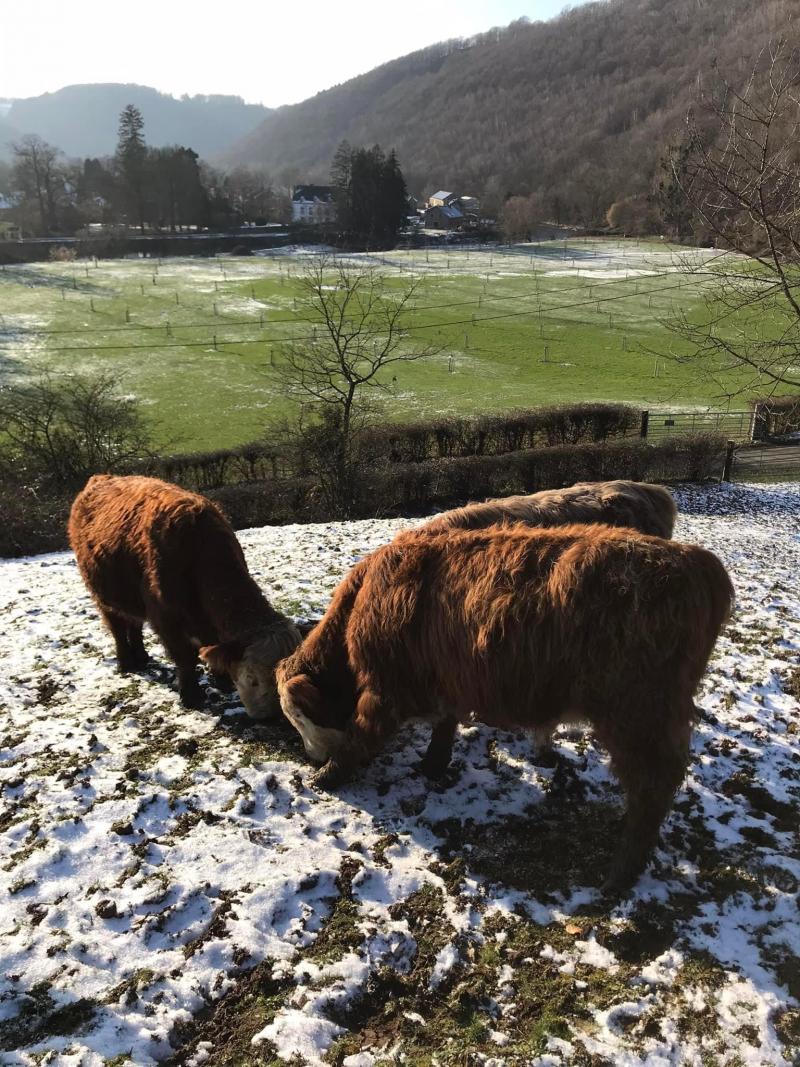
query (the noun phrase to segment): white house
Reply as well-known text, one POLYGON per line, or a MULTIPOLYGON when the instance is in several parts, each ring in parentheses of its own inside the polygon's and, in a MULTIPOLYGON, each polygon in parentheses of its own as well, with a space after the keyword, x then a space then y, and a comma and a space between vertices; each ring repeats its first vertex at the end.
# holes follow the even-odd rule
POLYGON ((292 195, 292 221, 310 224, 316 224, 334 221, 336 217, 336 206, 333 188, 329 186, 313 185, 298 185, 293 188, 292 195))

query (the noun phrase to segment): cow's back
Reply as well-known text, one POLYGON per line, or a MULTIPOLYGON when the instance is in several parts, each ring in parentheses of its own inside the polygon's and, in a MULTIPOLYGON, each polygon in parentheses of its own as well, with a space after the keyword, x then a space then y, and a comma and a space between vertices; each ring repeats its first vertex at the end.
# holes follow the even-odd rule
POLYGON ((670 493, 661 486, 622 480, 604 482, 579 483, 567 488, 545 490, 532 494, 493 499, 444 512, 427 522, 423 528, 428 534, 436 534, 451 529, 478 530, 499 523, 509 524, 520 523, 534 527, 547 528, 575 523, 591 524, 598 523, 635 529, 642 533, 667 538, 671 537, 677 509, 670 493))
POLYGON ((194 577, 201 563, 198 552, 214 553, 214 541, 224 543, 229 555, 240 550, 232 534, 233 545, 228 545, 228 524, 214 504, 200 496, 156 479, 133 476, 121 477, 99 475, 92 477, 73 503, 68 526, 69 538, 85 581, 97 598, 110 607, 138 616, 146 616, 146 600, 150 598, 182 605, 193 611, 194 577))
POLYGON ((413 531, 376 553, 352 614, 347 634, 356 671, 383 677, 385 690, 413 695, 413 703, 424 704, 429 688, 451 696, 454 704, 466 690, 483 720, 513 722, 534 724, 538 716, 567 711, 569 702, 600 691, 608 703, 651 672, 652 684, 667 683, 678 666, 688 671, 684 687, 688 693, 695 686, 730 606, 733 587, 720 561, 702 549, 596 524, 547 530, 503 526, 480 531, 453 531, 437 537, 413 531))

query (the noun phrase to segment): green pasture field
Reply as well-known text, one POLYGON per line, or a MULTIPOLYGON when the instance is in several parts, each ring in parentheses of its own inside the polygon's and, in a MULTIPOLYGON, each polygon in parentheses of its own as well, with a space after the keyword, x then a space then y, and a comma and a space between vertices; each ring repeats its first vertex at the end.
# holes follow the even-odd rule
MULTIPOLYGON (((680 342, 664 323, 678 309, 691 316, 701 314, 704 289, 714 284, 703 267, 720 255, 712 251, 677 249, 662 243, 594 240, 519 245, 506 248, 414 250, 346 257, 356 265, 370 264, 391 276, 398 287, 412 278, 420 282, 408 320, 408 346, 434 344, 440 351, 428 360, 394 366, 385 379, 387 417, 398 419, 595 400, 624 401, 647 407, 701 410, 719 405, 719 386, 667 357, 682 350, 680 342)), ((119 374, 125 390, 142 400, 163 446, 182 451, 230 447, 257 438, 268 424, 290 412, 273 369, 281 357, 281 339, 306 336, 313 327, 296 308, 298 277, 310 253, 280 249, 264 256, 83 261, 5 267, 0 273, 0 382, 27 375, 44 363, 57 370, 100 370, 119 374)))

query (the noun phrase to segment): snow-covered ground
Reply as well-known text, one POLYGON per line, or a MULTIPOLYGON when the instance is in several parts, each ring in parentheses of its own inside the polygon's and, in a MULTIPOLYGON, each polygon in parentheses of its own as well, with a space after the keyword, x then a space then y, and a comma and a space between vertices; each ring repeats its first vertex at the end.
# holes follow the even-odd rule
MULTIPOLYGON (((537 765, 528 739, 473 726, 461 731, 450 778, 434 787, 414 771, 427 740, 422 727, 410 730, 354 784, 333 795, 310 790, 299 740, 282 723, 254 729, 235 702, 214 694, 208 712, 185 711, 176 702, 168 667, 135 678, 115 675, 111 646, 68 554, 0 562, 0 832, 0 1063, 71 1065, 288 1061, 366 1067, 380 1062, 518 1064, 790 1064, 798 1055, 800 841, 798 837, 800 694, 800 487, 717 486, 681 489, 678 537, 713 548, 732 570, 738 607, 702 686, 693 760, 653 865, 629 898, 610 908, 596 892, 614 843, 619 793, 602 754, 578 731, 560 733, 556 766, 537 765)), ((299 617, 317 616, 348 565, 406 524, 398 520, 255 529, 241 534, 251 568, 279 606, 299 617)))

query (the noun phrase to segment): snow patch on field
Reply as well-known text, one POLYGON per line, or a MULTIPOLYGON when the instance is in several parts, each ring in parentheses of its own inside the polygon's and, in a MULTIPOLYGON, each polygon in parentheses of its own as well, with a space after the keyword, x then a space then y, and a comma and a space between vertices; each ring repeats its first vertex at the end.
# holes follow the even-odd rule
MULTIPOLYGON (((428 732, 411 727, 354 783, 333 794, 313 791, 299 739, 282 722, 254 727, 235 700, 210 690, 208 711, 185 711, 175 701, 173 675, 154 639, 148 642, 159 663, 143 676, 116 676, 111 646, 68 553, 0 562, 0 759, 2 860, 0 871, 0 1062, 90 1067, 127 1055, 136 1064, 155 1064, 183 1054, 193 1063, 220 1063, 225 1051, 196 1019, 238 988, 255 966, 266 966, 275 992, 271 1011, 246 1035, 265 1056, 320 1064, 335 1042, 345 1042, 345 1063, 369 1063, 441 1045, 447 1004, 462 1004, 476 982, 488 991, 472 1005, 483 1062, 570 1064, 589 1053, 619 1064, 727 1062, 790 1064, 796 1053, 799 854, 797 653, 800 646, 800 487, 713 486, 680 489, 678 537, 714 549, 732 570, 738 607, 701 687, 692 762, 653 866, 627 901, 597 911, 601 865, 580 856, 584 844, 538 854, 537 835, 590 831, 586 841, 610 850, 615 832, 601 814, 620 797, 603 753, 574 728, 557 732, 558 768, 538 764, 528 738, 476 725, 460 730, 451 776, 435 787, 415 772, 428 732), (570 1009, 532 1053, 526 982, 571 983, 570 1009), (375 984, 389 973, 410 992, 384 1037, 380 1028, 393 1009, 388 993, 369 1008, 375 984), (559 802, 544 822, 535 821, 554 795, 559 802)), ((240 535, 252 572, 278 605, 298 618, 316 618, 349 565, 411 522, 401 519, 246 530, 240 535)))

